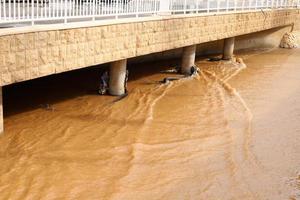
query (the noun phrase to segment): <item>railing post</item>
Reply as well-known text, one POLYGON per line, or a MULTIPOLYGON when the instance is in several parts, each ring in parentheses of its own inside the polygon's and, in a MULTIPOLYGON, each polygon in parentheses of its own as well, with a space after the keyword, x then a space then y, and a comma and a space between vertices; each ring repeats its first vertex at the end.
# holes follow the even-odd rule
POLYGON ((139 7, 139 0, 136 0, 136 17, 140 16, 139 15, 138 13, 139 7))
POLYGON ((161 15, 169 15, 172 10, 169 9, 172 8, 171 0, 160 0, 159 13, 161 15))
POLYGON ((234 0, 234 11, 238 10, 237 9, 237 0, 234 0))
POLYGON ((64 0, 64 23, 67 23, 67 0, 64 0))
MULTIPOLYGON (((16 0, 13 0, 13 20, 16 20, 16 0)), ((37 17, 38 15, 38 10, 37 12, 37 17)), ((37 2, 38 2, 38 1, 37 0, 37 2)))
POLYGON ((117 0, 116 3, 116 13, 114 14, 116 14, 115 18, 118 19, 118 15, 119 5, 119 0, 117 0))
POLYGON ((228 12, 229 8, 229 0, 226 0, 226 12, 228 12))
POLYGON ((210 4, 209 0, 207 0, 207 13, 211 12, 210 11, 210 4))
POLYGON ((187 8, 187 0, 184 0, 184 14, 186 14, 187 8))
POLYGON ((155 0, 154 3, 154 14, 157 15, 157 0, 155 0))
MULTIPOLYGON (((6 9, 3 9, 4 16, 4 20, 6 20, 6 9)), ((3 5, 3 7, 6 8, 6 2, 4 0, 3 5)), ((28 11, 28 13, 29 13, 29 12, 28 11)))
MULTIPOLYGON (((34 23, 34 0, 31 0, 31 24, 33 27, 34 23)), ((29 2, 29 1, 28 0, 28 2, 29 2)))
POLYGON ((8 1, 8 19, 11 20, 11 1, 8 1))
POLYGON ((93 0, 93 16, 92 20, 95 21, 95 7, 96 5, 95 0, 93 0))

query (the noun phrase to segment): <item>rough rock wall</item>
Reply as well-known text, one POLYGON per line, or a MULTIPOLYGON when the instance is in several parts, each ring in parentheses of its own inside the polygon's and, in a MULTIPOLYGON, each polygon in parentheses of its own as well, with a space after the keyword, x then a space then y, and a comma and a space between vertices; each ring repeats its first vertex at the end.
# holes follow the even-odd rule
POLYGON ((288 25, 294 23, 299 23, 299 9, 288 9, 286 10, 277 10, 261 12, 247 12, 231 14, 203 16, 199 15, 185 16, 174 16, 154 18, 148 21, 139 21, 116 24, 98 26, 55 30, 42 30, 38 31, 34 29, 22 33, 19 28, 17 33, 13 30, 9 31, 4 34, 0 30, 0 86, 36 78, 48 75, 72 70, 114 61, 126 58, 131 58, 135 57, 182 47, 194 44, 198 44, 246 34, 288 25))
POLYGON ((284 35, 281 41, 280 46, 281 48, 285 48, 290 49, 299 47, 298 46, 297 39, 296 35, 291 32, 289 33, 284 34, 284 35))

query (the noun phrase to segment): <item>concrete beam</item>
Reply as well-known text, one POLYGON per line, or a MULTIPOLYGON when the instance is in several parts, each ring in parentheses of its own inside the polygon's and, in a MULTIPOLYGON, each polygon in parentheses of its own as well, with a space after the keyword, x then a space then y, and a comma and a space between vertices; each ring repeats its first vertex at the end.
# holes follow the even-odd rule
POLYGON ((183 50, 181 66, 181 73, 187 75, 191 75, 191 68, 195 65, 196 49, 196 45, 192 45, 190 46, 184 47, 183 50))
POLYGON ((109 79, 109 94, 116 96, 119 96, 125 94, 125 89, 126 73, 127 59, 123 59, 125 60, 121 60, 113 62, 112 62, 110 66, 109 79))
POLYGON ((2 88, 0 85, 0 134, 3 133, 4 129, 3 112, 3 103, 2 92, 2 88))
POLYGON ((230 60, 232 58, 234 50, 234 46, 235 38, 233 37, 229 38, 224 39, 223 54, 223 58, 221 59, 226 60, 230 60))

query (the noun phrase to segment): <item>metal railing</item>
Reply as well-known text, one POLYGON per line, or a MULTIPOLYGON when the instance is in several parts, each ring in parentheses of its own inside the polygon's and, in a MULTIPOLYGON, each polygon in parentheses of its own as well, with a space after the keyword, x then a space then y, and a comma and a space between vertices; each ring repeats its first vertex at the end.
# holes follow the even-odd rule
POLYGON ((33 25, 37 23, 44 23, 48 24, 57 23, 64 23, 80 21, 91 21, 115 18, 116 19, 123 18, 143 17, 164 14, 179 14, 202 13, 233 12, 249 10, 268 9, 297 8, 300 4, 300 0, 0 0, 0 25, 7 24, 29 23, 33 25))
POLYGON ((297 8, 300 4, 299 0, 262 0, 171 0, 170 6, 170 10, 173 12, 192 13, 190 12, 203 13, 215 12, 242 11, 252 10, 265 9, 269 9, 292 8, 297 8))

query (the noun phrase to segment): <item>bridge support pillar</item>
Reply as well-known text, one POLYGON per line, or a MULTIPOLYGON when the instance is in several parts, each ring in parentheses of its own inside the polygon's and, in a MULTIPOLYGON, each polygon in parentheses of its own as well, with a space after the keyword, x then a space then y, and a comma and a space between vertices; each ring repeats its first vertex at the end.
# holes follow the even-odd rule
POLYGON ((0 134, 3 133, 4 129, 3 112, 3 105, 2 92, 2 88, 0 85, 0 134))
POLYGON ((235 38, 233 37, 229 38, 224 39, 223 55, 223 58, 221 59, 225 60, 229 60, 231 59, 233 55, 234 47, 235 38))
POLYGON ((181 73, 185 74, 186 75, 191 75, 191 69, 195 64, 196 49, 196 45, 193 45, 185 47, 184 46, 183 50, 181 66, 181 73))
POLYGON ((111 63, 109 73, 109 94, 116 96, 119 96, 125 94, 125 89, 126 73, 127 59, 123 59, 125 60, 114 61, 116 62, 111 63))

